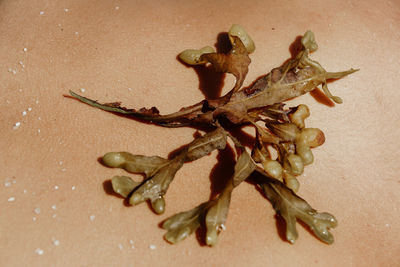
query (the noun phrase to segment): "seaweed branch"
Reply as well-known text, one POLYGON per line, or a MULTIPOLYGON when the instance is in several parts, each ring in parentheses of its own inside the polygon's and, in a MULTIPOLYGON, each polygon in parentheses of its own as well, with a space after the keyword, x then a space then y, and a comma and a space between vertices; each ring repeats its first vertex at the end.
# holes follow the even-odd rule
POLYGON ((228 34, 232 49, 226 54, 215 52, 214 48, 208 46, 198 49, 187 49, 178 55, 182 61, 190 65, 212 65, 215 71, 229 73, 236 78, 235 86, 225 95, 213 100, 205 100, 183 108, 174 113, 163 115, 154 107, 150 108, 132 109, 123 107, 120 102, 107 103, 103 104, 70 91, 73 97, 89 105, 106 111, 120 114, 166 127, 198 126, 203 125, 211 126, 212 130, 197 138, 188 144, 170 159, 154 156, 134 155, 127 152, 109 152, 101 158, 106 166, 123 169, 130 173, 144 175, 143 181, 136 181, 127 176, 114 176, 111 180, 114 191, 128 200, 131 205, 137 205, 148 200, 156 214, 164 213, 166 204, 163 197, 166 193, 176 174, 184 164, 201 158, 216 150, 225 149, 229 137, 234 144, 237 152, 233 175, 218 196, 191 209, 171 216, 165 220, 162 226, 166 231, 165 238, 169 243, 176 243, 184 239, 204 225, 207 231, 205 240, 208 245, 213 246, 217 243, 219 233, 225 228, 233 190, 248 178, 255 179, 257 184, 278 214, 283 217, 286 223, 286 239, 293 244, 298 236, 295 223, 300 220, 307 224, 319 239, 328 244, 333 243, 333 236, 328 230, 337 226, 337 222, 333 215, 325 212, 319 213, 303 199, 296 195, 300 185, 298 178, 303 172, 305 167, 313 163, 314 157, 311 149, 323 144, 325 140, 324 134, 319 128, 306 128, 305 121, 310 115, 310 109, 305 105, 286 108, 284 102, 290 99, 307 93, 319 86, 328 97, 338 104, 344 102, 341 98, 332 94, 327 85, 327 79, 339 79, 355 72, 356 68, 337 72, 328 72, 317 62, 310 58, 310 54, 319 48, 311 31, 307 31, 301 39, 302 49, 296 56, 259 78, 246 88, 242 88, 251 62, 249 55, 256 49, 253 41, 241 25, 233 25, 228 34), (232 126, 251 125, 255 131, 255 141, 250 154, 238 139, 231 135, 221 122, 228 120, 232 126))

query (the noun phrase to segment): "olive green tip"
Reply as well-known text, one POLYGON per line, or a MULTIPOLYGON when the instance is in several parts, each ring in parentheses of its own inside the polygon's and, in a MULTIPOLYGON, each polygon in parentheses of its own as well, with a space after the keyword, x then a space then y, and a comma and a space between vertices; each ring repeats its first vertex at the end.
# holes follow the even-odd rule
POLYGON ((121 154, 122 153, 114 152, 109 152, 104 155, 102 159, 103 163, 109 167, 118 167, 125 163, 126 160, 125 159, 121 154))
POLYGON ((159 197, 161 198, 158 198, 154 201, 151 202, 152 207, 155 213, 159 214, 163 214, 165 210, 165 201, 163 197, 159 197))

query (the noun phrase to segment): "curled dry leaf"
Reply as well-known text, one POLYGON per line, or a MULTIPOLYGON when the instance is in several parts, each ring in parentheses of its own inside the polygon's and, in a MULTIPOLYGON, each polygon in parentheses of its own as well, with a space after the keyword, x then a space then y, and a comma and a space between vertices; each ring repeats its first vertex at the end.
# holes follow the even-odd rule
POLYGON ((243 83, 248 72, 248 67, 251 61, 248 55, 248 51, 238 36, 230 36, 232 43, 232 50, 228 54, 216 53, 209 53, 201 55, 201 59, 212 64, 216 71, 221 72, 225 72, 233 74, 236 78, 236 83, 231 92, 235 92, 240 89, 243 83))
POLYGON ((287 227, 286 237, 292 243, 297 239, 296 220, 301 220, 308 225, 318 238, 327 243, 333 243, 333 237, 329 230, 337 225, 336 219, 328 213, 318 213, 304 200, 295 194, 299 189, 300 182, 298 178, 303 172, 305 166, 315 161, 311 149, 324 143, 325 137, 322 131, 316 128, 305 128, 305 119, 311 115, 308 106, 302 105, 286 109, 283 102, 311 91, 320 86, 327 97, 338 103, 342 103, 342 99, 331 94, 326 80, 342 78, 358 70, 352 69, 336 72, 328 72, 317 62, 310 58, 310 54, 318 49, 314 34, 308 30, 301 39, 302 49, 293 57, 280 66, 261 76, 248 87, 242 88, 251 61, 249 55, 256 48, 252 39, 241 25, 233 25, 228 34, 232 47, 228 54, 217 53, 212 47, 207 46, 200 49, 189 49, 182 52, 179 56, 182 61, 190 65, 211 64, 216 71, 231 73, 235 76, 236 82, 233 89, 223 96, 210 100, 204 100, 173 113, 164 115, 160 114, 157 108, 129 109, 121 106, 120 102, 102 104, 98 102, 71 92, 72 97, 96 108, 166 127, 205 126, 211 130, 180 149, 173 158, 167 159, 156 156, 133 155, 127 152, 111 152, 104 155, 103 162, 106 166, 123 169, 131 173, 143 174, 145 178, 143 182, 136 182, 125 176, 114 176, 111 181, 114 191, 129 200, 132 205, 148 200, 156 213, 161 214, 166 210, 164 197, 177 172, 185 163, 200 159, 215 150, 225 149, 228 136, 240 152, 234 167, 234 174, 217 197, 198 206, 191 210, 171 216, 162 225, 166 232, 165 239, 172 243, 180 242, 202 225, 207 228, 206 243, 211 246, 216 244, 219 232, 226 222, 233 190, 248 178, 255 180, 278 213, 285 219, 287 227), (255 138, 251 156, 246 151, 240 140, 237 139, 226 129, 243 125, 253 126, 255 130, 255 138), (255 178, 255 170, 262 178, 255 178))

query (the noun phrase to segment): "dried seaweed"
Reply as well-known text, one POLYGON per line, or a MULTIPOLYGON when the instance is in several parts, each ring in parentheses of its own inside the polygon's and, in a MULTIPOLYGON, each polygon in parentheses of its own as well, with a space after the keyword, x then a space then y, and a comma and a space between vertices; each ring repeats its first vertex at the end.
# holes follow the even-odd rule
POLYGON ((255 50, 254 42, 240 25, 233 25, 228 34, 232 49, 226 54, 215 52, 213 48, 208 46, 198 49, 189 49, 182 52, 179 56, 182 61, 190 65, 212 65, 216 71, 229 73, 235 76, 236 82, 233 88, 225 95, 211 100, 207 99, 168 115, 161 115, 156 107, 148 109, 144 108, 138 110, 125 108, 118 102, 103 104, 79 95, 71 91, 73 97, 94 107, 166 127, 174 127, 206 125, 214 129, 186 145, 169 159, 153 156, 133 155, 127 152, 111 152, 104 155, 102 159, 106 166, 123 169, 131 173, 144 174, 144 181, 138 182, 126 176, 116 176, 111 179, 113 190, 128 200, 132 206, 149 200, 153 209, 158 214, 165 212, 165 202, 163 197, 178 171, 185 163, 196 160, 216 150, 226 149, 228 138, 234 143, 237 152, 233 175, 218 196, 197 206, 191 210, 179 213, 168 218, 163 222, 162 227, 166 230, 165 239, 171 243, 176 243, 184 239, 203 225, 206 229, 205 243, 211 246, 216 244, 220 232, 225 226, 233 190, 248 178, 254 181, 271 203, 276 211, 286 221, 286 239, 293 244, 297 238, 296 221, 301 220, 314 232, 317 238, 329 244, 333 242, 333 236, 328 230, 337 226, 337 222, 333 215, 324 212, 320 214, 295 193, 299 190, 299 182, 296 177, 302 174, 305 166, 311 164, 314 159, 311 149, 324 143, 325 137, 322 131, 316 128, 306 128, 305 119, 311 115, 307 106, 302 104, 296 107, 285 108, 284 101, 311 91, 320 86, 327 97, 338 103, 342 103, 342 99, 332 95, 327 86, 327 79, 339 79, 357 71, 353 69, 339 72, 327 72, 320 64, 309 57, 310 53, 316 51, 318 47, 311 31, 307 31, 301 39, 302 49, 298 54, 267 74, 260 77, 248 87, 243 86, 250 62, 249 54, 255 50), (240 141, 233 136, 226 125, 227 120, 231 128, 250 124, 255 130, 255 140, 250 155, 240 141), (278 157, 271 154, 274 149, 278 157))

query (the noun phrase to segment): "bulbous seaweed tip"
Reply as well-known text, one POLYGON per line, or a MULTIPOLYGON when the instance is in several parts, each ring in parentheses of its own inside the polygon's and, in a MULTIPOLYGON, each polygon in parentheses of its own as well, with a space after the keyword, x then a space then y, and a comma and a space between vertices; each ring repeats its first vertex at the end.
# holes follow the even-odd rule
POLYGON ((110 153, 106 153, 102 158, 102 161, 106 166, 111 167, 118 167, 125 163, 125 158, 120 154, 122 153, 114 152, 108 152, 110 153))

